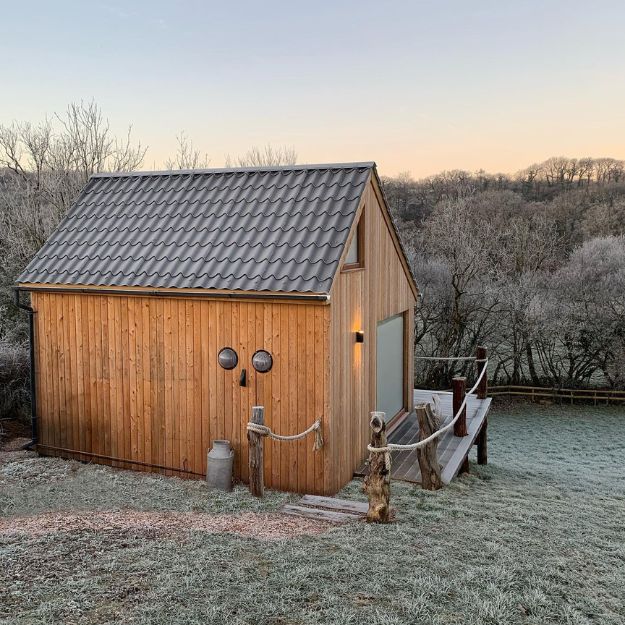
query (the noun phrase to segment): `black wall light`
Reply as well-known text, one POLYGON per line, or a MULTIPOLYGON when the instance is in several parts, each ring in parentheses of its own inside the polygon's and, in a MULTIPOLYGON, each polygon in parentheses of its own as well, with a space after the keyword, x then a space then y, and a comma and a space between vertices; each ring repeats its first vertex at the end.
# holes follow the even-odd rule
POLYGON ((355 332, 355 339, 357 343, 364 343, 364 332, 361 330, 355 332))

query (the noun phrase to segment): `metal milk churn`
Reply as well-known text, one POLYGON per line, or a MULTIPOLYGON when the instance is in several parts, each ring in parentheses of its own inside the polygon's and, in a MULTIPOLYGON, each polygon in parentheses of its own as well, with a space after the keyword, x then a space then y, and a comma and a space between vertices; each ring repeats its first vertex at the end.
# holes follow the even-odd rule
POLYGON ((206 479, 209 489, 215 489, 225 491, 232 491, 232 477, 234 453, 228 440, 214 440, 212 449, 207 453, 207 474, 206 479))

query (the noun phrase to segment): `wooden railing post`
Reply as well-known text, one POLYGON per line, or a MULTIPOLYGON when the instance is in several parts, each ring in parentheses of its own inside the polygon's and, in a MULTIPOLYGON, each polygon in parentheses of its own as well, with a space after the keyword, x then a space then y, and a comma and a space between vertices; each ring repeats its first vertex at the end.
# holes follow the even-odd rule
MULTIPOLYGON (((452 379, 453 399, 453 415, 456 415, 465 397, 466 391, 466 378, 462 377, 457 377, 452 379)), ((454 425, 454 436, 463 437, 468 434, 466 419, 466 405, 454 425)))
MULTIPOLYGON (((486 367, 487 351, 486 347, 478 346, 476 352, 476 359, 479 361, 485 361, 483 362, 477 362, 477 375, 479 376, 482 372, 482 370, 486 367)), ((488 392, 488 386, 487 373, 485 373, 479 384, 477 390, 477 397, 480 399, 486 399, 488 392)))
MULTIPOLYGON (((478 464, 483 465, 487 464, 488 449, 487 448, 487 429, 488 425, 487 418, 485 418, 478 434, 476 443, 477 447, 478 464)), ((478 399, 486 399, 488 394, 488 387, 487 372, 485 372, 476 390, 478 399)), ((485 361, 487 358, 487 348, 479 346, 476 351, 476 359, 479 361, 485 361)), ((477 375, 479 376, 487 366, 487 362, 477 362, 477 375)))
POLYGON ((488 462, 487 431, 488 425, 488 421, 486 417, 483 422, 479 433, 477 439, 477 459, 479 465, 486 465, 488 462))
MULTIPOLYGON (((263 443, 264 435, 248 430, 247 434, 248 440, 249 476, 249 486, 251 494, 257 497, 264 497, 264 480, 263 471, 264 467, 263 450, 263 443)), ((264 425, 264 406, 254 406, 252 410, 251 422, 260 425, 264 425)))
MULTIPOLYGON (((369 509, 366 517, 368 522, 388 523, 390 519, 390 502, 391 464, 390 452, 369 452, 369 471, 364 481, 364 489, 367 495, 369 503, 369 509)), ((386 447, 387 443, 385 412, 372 412, 370 421, 371 435, 371 447, 386 447)))
MULTIPOLYGON (((437 490, 443 487, 441 475, 441 467, 438 457, 438 437, 434 439, 422 447, 417 449, 417 456, 420 468, 421 476, 421 485, 423 489, 430 490, 437 490)), ((419 440, 421 441, 427 438, 439 429, 440 425, 431 408, 430 404, 415 405, 415 410, 419 424, 419 440)))

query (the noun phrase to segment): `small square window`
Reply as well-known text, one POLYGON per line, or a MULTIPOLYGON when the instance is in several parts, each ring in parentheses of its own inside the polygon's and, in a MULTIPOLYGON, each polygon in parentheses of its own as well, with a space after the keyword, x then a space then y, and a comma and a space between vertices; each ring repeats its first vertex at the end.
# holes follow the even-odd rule
POLYGON ((347 255, 345 260, 345 264, 348 265, 358 264, 359 255, 358 254, 358 236, 354 236, 350 244, 347 255))
POLYGON ((362 268, 364 265, 364 216, 361 215, 356 231, 350 243, 344 262, 343 269, 349 269, 362 268))

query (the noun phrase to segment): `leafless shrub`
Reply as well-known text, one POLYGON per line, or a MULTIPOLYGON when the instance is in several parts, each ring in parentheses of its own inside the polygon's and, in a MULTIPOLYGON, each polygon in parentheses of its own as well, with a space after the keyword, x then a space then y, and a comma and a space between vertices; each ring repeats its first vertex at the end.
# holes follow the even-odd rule
POLYGON ((0 418, 15 418, 26 419, 28 413, 29 397, 29 362, 28 347, 21 345, 13 345, 3 340, 0 344, 0 418))

